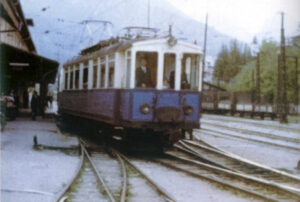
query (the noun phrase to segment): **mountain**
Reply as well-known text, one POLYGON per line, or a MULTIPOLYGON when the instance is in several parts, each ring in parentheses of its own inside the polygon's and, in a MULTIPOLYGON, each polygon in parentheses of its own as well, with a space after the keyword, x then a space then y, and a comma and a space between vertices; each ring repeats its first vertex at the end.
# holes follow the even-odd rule
MULTIPOLYGON (((57 60, 62 63, 78 54, 80 50, 97 42, 102 39, 106 39, 112 36, 117 36, 119 32, 123 27, 130 26, 147 26, 147 22, 148 0, 83 0, 21 0, 21 2, 26 18, 33 18, 35 26, 30 27, 31 35, 36 46, 39 54, 57 60), (113 22, 113 26, 96 22, 85 24, 83 20, 105 20, 113 22)), ((164 30, 168 30, 168 25, 172 25, 175 36, 186 39, 192 42, 196 41, 201 46, 203 45, 204 33, 204 24, 189 17, 173 6, 166 0, 150 0, 150 26, 164 30)), ((212 27, 208 27, 207 54, 212 57, 216 57, 222 44, 228 44, 232 38, 219 32, 212 27)))

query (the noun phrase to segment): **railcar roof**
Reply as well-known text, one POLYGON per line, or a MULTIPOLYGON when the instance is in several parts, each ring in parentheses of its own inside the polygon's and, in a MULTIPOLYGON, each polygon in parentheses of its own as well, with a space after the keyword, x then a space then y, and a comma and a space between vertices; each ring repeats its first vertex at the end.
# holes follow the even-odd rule
POLYGON ((116 52, 127 49, 127 48, 131 47, 133 43, 139 41, 144 40, 146 39, 134 39, 132 40, 123 40, 105 47, 101 48, 101 49, 91 53, 83 55, 80 55, 75 58, 68 61, 63 65, 65 66, 70 65, 72 64, 81 62, 85 60, 93 58, 96 56, 102 56, 116 52))
MULTIPOLYGON (((120 40, 119 42, 113 43, 110 45, 103 47, 102 48, 98 50, 84 55, 80 55, 68 61, 63 65, 66 66, 78 63, 92 58, 111 54, 112 53, 124 50, 129 48, 133 46, 134 43, 144 42, 159 41, 166 39, 169 39, 164 37, 165 38, 137 38, 129 40, 120 40)), ((193 44, 186 42, 184 42, 180 41, 180 42, 190 46, 191 47, 198 49, 201 51, 200 47, 197 46, 193 44)))

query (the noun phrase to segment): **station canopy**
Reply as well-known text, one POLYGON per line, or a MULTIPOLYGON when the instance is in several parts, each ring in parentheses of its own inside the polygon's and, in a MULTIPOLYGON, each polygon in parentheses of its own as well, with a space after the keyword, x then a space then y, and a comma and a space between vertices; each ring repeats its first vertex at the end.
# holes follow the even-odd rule
POLYGON ((18 48, 9 45, 1 42, 0 47, 0 54, 1 62, 0 60, 1 86, 1 93, 7 93, 11 89, 17 89, 21 87, 28 86, 32 86, 36 83, 46 84, 54 82, 57 70, 59 64, 55 61, 36 54, 32 52, 28 52, 18 48))

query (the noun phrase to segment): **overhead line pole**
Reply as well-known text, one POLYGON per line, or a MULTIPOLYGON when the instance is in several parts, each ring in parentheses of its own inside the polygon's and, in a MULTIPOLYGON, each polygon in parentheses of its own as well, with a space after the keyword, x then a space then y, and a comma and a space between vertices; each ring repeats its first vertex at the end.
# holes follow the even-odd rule
MULTIPOLYGON (((203 53, 202 68, 202 82, 204 82, 205 69, 206 57, 206 50, 207 38, 207 34, 208 18, 208 12, 206 15, 205 25, 204 38, 203 53)), ((203 92, 203 86, 202 84, 202 89, 201 89, 203 92)))
POLYGON ((256 90, 257 90, 256 92, 257 104, 260 104, 260 92, 261 94, 260 87, 260 54, 258 51, 257 56, 256 71, 256 90))
POLYGON ((287 93, 287 87, 286 68, 286 64, 285 45, 284 26, 284 14, 285 13, 281 12, 281 37, 280 56, 280 72, 279 70, 280 77, 282 80, 282 86, 279 86, 280 90, 279 94, 280 96, 280 106, 279 110, 280 114, 280 122, 283 123, 288 123, 287 116, 288 112, 287 93))

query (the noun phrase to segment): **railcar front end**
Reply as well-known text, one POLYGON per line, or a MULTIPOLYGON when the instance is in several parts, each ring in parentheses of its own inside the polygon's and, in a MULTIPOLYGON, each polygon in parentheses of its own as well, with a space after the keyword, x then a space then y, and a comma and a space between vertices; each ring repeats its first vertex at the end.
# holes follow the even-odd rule
MULTIPOLYGON (((66 63, 60 77, 59 110, 62 115, 66 115, 92 121, 98 123, 108 125, 114 128, 121 128, 129 132, 129 136, 142 134, 144 132, 148 134, 158 134, 165 137, 172 142, 182 137, 185 132, 191 133, 193 128, 199 128, 200 102, 202 83, 201 50, 197 45, 186 42, 177 41, 174 37, 170 36, 165 38, 138 39, 118 41, 101 48, 93 53, 82 55, 75 59, 66 63)), ((101 47, 100 43, 97 47, 101 47)), ((89 48, 93 50, 96 48, 89 48)))

